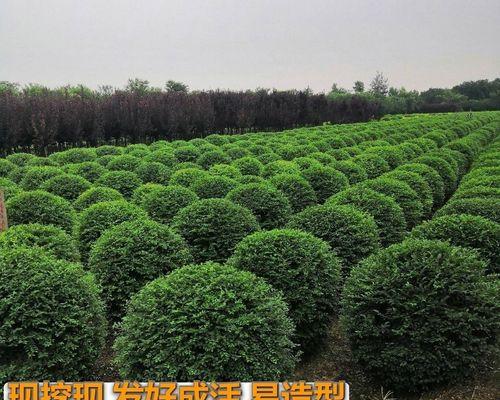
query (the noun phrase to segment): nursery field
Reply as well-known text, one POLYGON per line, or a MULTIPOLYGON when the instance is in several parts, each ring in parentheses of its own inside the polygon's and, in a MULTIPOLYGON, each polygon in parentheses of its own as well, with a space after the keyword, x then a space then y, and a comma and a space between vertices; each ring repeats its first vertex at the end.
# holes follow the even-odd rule
POLYGON ((18 152, 0 160, 0 186, 4 191, 9 228, 0 234, 0 382, 26 380, 79 380, 119 378, 139 380, 197 380, 238 381, 352 378, 342 365, 351 364, 364 377, 358 382, 353 375, 351 394, 379 392, 381 386, 402 398, 442 388, 497 371, 500 306, 500 112, 398 115, 375 122, 309 127, 280 132, 236 135, 211 135, 194 140, 70 149, 44 157, 18 152), (327 353, 349 362, 312 365, 327 353))

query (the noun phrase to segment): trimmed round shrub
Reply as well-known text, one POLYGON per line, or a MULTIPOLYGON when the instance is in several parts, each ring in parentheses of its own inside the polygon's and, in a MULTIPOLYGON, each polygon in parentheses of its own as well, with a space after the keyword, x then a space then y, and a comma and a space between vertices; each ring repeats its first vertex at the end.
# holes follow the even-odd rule
POLYGON ((467 214, 484 217, 500 224, 500 202, 494 198, 467 198, 463 199, 452 200, 449 202, 439 210, 437 212, 435 216, 453 215, 460 214, 467 214))
POLYGON ((5 159, 0 159, 0 177, 7 177, 13 170, 18 168, 15 164, 5 159))
POLYGON ((329 150, 327 154, 330 155, 339 161, 346 160, 350 159, 351 157, 350 153, 346 150, 342 149, 332 149, 334 150, 329 150))
POLYGON ((173 153, 173 150, 168 148, 161 148, 154 151, 149 154, 143 158, 143 161, 150 162, 159 162, 170 168, 172 168, 177 162, 177 160, 173 153))
POLYGON ((233 179, 238 179, 242 177, 242 174, 238 168, 232 165, 224 164, 217 164, 210 167, 209 172, 212 175, 217 176, 221 176, 233 179))
POLYGON ((196 162, 197 158, 199 157, 201 153, 199 149, 197 147, 190 145, 183 145, 173 150, 173 154, 175 158, 176 158, 178 162, 196 162))
POLYGON ((243 157, 232 161, 231 165, 237 167, 243 175, 252 175, 259 176, 263 173, 264 167, 261 161, 254 157, 249 156, 243 157))
POLYGON ((25 381, 49 379, 53 381, 65 379, 75 381, 87 379, 104 344, 106 323, 104 318, 103 305, 99 297, 100 291, 91 274, 84 272, 80 265, 50 257, 40 248, 20 248, 0 252, 0 341, 2 356, 0 360, 0 378, 1 382, 14 381, 25 381))
POLYGON ((196 201, 198 197, 193 191, 182 186, 175 185, 171 185, 150 192, 144 196, 141 202, 141 207, 146 210, 150 217, 154 220, 162 223, 169 224, 178 211, 196 201))
MULTIPOLYGON (((455 192, 453 196, 453 200, 465 198, 475 198, 473 197, 482 198, 493 198, 500 199, 500 188, 489 187, 480 185, 466 189, 461 189, 461 187, 455 192)), ((1 187, 1 182, 0 185, 1 187)))
POLYGON ((409 185, 402 181, 391 178, 384 177, 380 177, 376 179, 364 182, 362 185, 366 187, 391 197, 396 201, 403 211, 408 229, 410 229, 419 224, 423 217, 423 207, 417 194, 409 185))
POLYGON ((489 260, 489 272, 500 273, 500 257, 498 250, 500 247, 500 224, 494 222, 482 217, 463 214, 458 215, 448 215, 432 219, 414 228, 409 236, 416 239, 423 239, 447 241, 453 245, 458 246, 476 249, 484 259, 489 260))
POLYGON ((6 200, 22 192, 22 189, 15 183, 9 179, 7 178, 0 178, 0 187, 2 191, 3 189, 4 195, 4 199, 6 200))
POLYGON ((91 187, 91 183, 85 179, 77 175, 66 174, 62 174, 53 177, 44 182, 40 187, 41 189, 59 196, 64 198, 69 201, 74 201, 81 194, 87 190, 91 187))
POLYGON ((138 176, 134 173, 129 171, 113 171, 103 174, 96 182, 96 186, 102 186, 111 188, 116 190, 121 193, 124 197, 129 198, 131 197, 135 189, 139 187, 142 183, 138 176))
POLYGON ((298 165, 301 171, 305 170, 312 167, 322 167, 323 165, 322 163, 317 160, 313 158, 307 157, 297 157, 299 158, 295 158, 291 161, 298 165))
POLYGON ((131 144, 124 148, 124 154, 131 154, 137 153, 141 154, 141 157, 149 153, 151 151, 150 150, 149 146, 143 143, 134 143, 136 144, 131 144))
POLYGON ((195 181, 210 174, 206 171, 201 169, 191 168, 185 168, 187 169, 182 169, 175 171, 172 175, 170 179, 170 185, 178 185, 186 187, 190 187, 195 181))
POLYGON ((181 162, 183 163, 179 163, 172 166, 172 171, 177 171, 185 169, 195 169, 200 170, 205 172, 201 166, 195 163, 191 162, 181 162))
POLYGON ((343 260, 343 270, 344 274, 348 274, 349 270, 361 260, 379 248, 379 237, 377 225, 371 216, 363 212, 352 206, 332 204, 310 207, 292 217, 292 218, 287 228, 298 229, 311 233, 317 237, 322 239, 329 243, 333 250, 343 260))
POLYGON ((157 162, 141 162, 138 166, 134 171, 142 182, 147 183, 168 184, 171 175, 171 171, 168 167, 161 163, 157 162))
POLYGON ((500 188, 500 177, 492 175, 493 176, 474 176, 470 178, 463 181, 460 186, 460 189, 467 189, 478 186, 486 186, 491 187, 500 188))
POLYGON ((109 162, 115 158, 115 156, 113 155, 103 155, 105 156, 101 156, 96 159, 96 162, 100 164, 101 166, 106 167, 109 162))
POLYGON ((146 196, 150 193, 158 191, 166 187, 163 185, 158 184, 154 183, 147 183, 140 186, 135 189, 130 200, 131 202, 140 206, 142 206, 142 204, 146 196))
POLYGON ((271 177, 269 180, 271 184, 284 194, 288 200, 292 208, 292 212, 295 213, 299 212, 309 206, 315 205, 317 202, 317 198, 314 189, 307 180, 300 175, 296 174, 279 174, 271 177))
POLYGON ((384 247, 402 240, 406 232, 406 222, 403 211, 393 198, 365 187, 358 186, 354 186, 335 195, 328 199, 326 204, 330 204, 351 205, 362 211, 372 216, 377 225, 381 243, 384 247))
POLYGON ((291 161, 280 160, 276 160, 269 163, 265 165, 262 174, 264 177, 268 178, 275 175, 280 174, 286 173, 291 174, 300 174, 300 170, 299 166, 291 161))
POLYGON ((292 374, 297 358, 295 348, 291 340, 294 327, 288 316, 288 309, 280 294, 262 279, 249 272, 213 263, 186 266, 148 284, 132 298, 122 325, 122 331, 115 344, 116 360, 121 376, 142 381, 148 379, 183 381, 199 379, 206 381, 236 381, 269 380, 278 381, 292 374))
POLYGON ((322 167, 312 167, 302 171, 302 174, 312 186, 316 194, 319 203, 323 203, 332 195, 346 189, 349 185, 349 180, 344 174, 330 167, 322 167))
POLYGON ((454 169, 445 159, 435 156, 421 156, 414 160, 414 162, 425 164, 435 169, 439 173, 443 180, 445 187, 445 197, 449 196, 455 191, 458 177, 457 178, 457 173, 454 169))
POLYGON ((352 161, 362 167, 366 172, 369 179, 373 179, 387 172, 391 169, 390 166, 386 160, 380 156, 376 154, 363 153, 353 158, 352 161))
POLYGON ((309 352, 325 337, 330 325, 331 320, 337 310, 340 291, 340 262, 333 254, 329 245, 325 242, 308 233, 297 230, 286 229, 257 232, 243 239, 238 245, 229 263, 240 269, 247 270, 264 279, 282 292, 290 310, 290 314, 296 326, 296 333, 294 340, 299 343, 304 351, 309 352))
POLYGON ((109 170, 114 171, 134 171, 142 162, 140 158, 125 154, 123 155, 116 156, 108 162, 106 166, 109 170))
POLYGON ((269 183, 252 183, 241 185, 230 191, 227 196, 228 200, 247 208, 254 214, 258 222, 263 229, 271 229, 283 226, 291 215, 292 211, 289 201, 284 194, 269 183))
POLYGON ((36 191, 23 192, 13 197, 6 202, 6 207, 8 214, 10 225, 14 225, 36 223, 47 225, 53 225, 61 228, 71 234, 75 217, 75 212, 70 203, 63 198, 41 190, 36 191))
POLYGON ((44 182, 53 177, 64 173, 63 170, 57 167, 47 166, 37 166, 35 167, 29 167, 24 171, 22 179, 20 182, 20 186, 25 190, 32 190, 39 189, 44 182))
POLYGON ((145 218, 147 218, 146 212, 137 206, 128 202, 122 200, 120 201, 113 201, 97 203, 85 209, 79 216, 75 230, 81 256, 84 261, 87 260, 91 247, 104 231, 114 226, 123 222, 145 218))
POLYGON ((239 146, 235 147, 235 146, 231 144, 229 145, 225 145, 224 148, 225 153, 229 156, 231 160, 234 160, 252 155, 252 153, 248 150, 246 148, 240 147, 239 146), (232 146, 230 147, 227 146, 232 146))
POLYGON ((225 153, 219 150, 210 150, 212 151, 207 151, 201 154, 197 159, 197 163, 205 169, 208 169, 214 165, 219 164, 230 164, 231 160, 225 153))
POLYGON ((404 165, 397 168, 397 171, 406 171, 418 174, 424 178, 431 189, 433 197, 433 201, 434 209, 438 208, 443 204, 445 195, 444 188, 444 182, 438 172, 433 168, 425 164, 415 163, 410 163, 404 165))
POLYGON ((34 158, 29 160, 26 164, 26 166, 31 167, 39 167, 46 166, 59 167, 59 162, 55 161, 55 157, 51 156, 57 155, 55 153, 50 156, 48 156, 53 158, 43 157, 38 157, 38 156, 34 158))
POLYGON ((95 182, 102 174, 106 172, 106 168, 96 162, 82 162, 84 163, 73 164, 69 164, 64 167, 64 171, 70 174, 77 175, 82 177, 91 182, 95 182))
POLYGON ((238 180, 240 184, 255 183, 265 183, 266 181, 263 177, 254 175, 244 175, 238 180))
POLYGON ((418 174, 412 172, 400 170, 395 170, 383 175, 386 177, 404 182, 416 193, 422 205, 423 217, 430 217, 433 207, 433 196, 432 191, 426 180, 418 174))
POLYGON ((375 154, 383 158, 389 165, 391 170, 404 163, 404 153, 399 149, 395 146, 384 146, 382 147, 371 147, 366 150, 365 154, 375 154))
POLYGON ((11 251, 18 247, 22 247, 31 248, 36 247, 41 248, 56 258, 74 262, 79 261, 79 254, 76 243, 70 235, 60 228, 52 225, 43 225, 36 223, 13 226, 0 234, 0 252, 5 251, 11 251))
POLYGON ((235 180, 225 176, 210 175, 206 175, 196 180, 190 187, 198 196, 200 198, 222 198, 226 196, 231 190, 238 186, 238 182, 235 180))
POLYGON ((91 161, 95 160, 97 156, 95 149, 91 148, 74 148, 52 154, 51 157, 53 159, 59 164, 61 165, 73 163, 79 163, 84 162, 91 161))
POLYGON ((11 162, 17 166, 20 167, 26 166, 28 162, 29 161, 37 157, 33 154, 20 152, 21 153, 16 153, 6 156, 6 160, 7 160, 11 162))
POLYGON ((73 206, 76 211, 80 212, 92 205, 101 202, 120 200, 125 200, 121 193, 114 189, 105 187, 92 187, 84 192, 73 202, 73 206))
POLYGON ((473 252, 438 241, 409 240, 400 244, 396 244, 368 258, 353 269, 345 285, 342 300, 343 325, 351 344, 354 359, 374 378, 383 385, 402 391, 428 390, 429 386, 460 380, 479 367, 495 345, 495 336, 499 325, 498 302, 498 285, 484 276, 486 264, 473 252))
POLYGON ((109 155, 119 155, 123 153, 123 149, 124 148, 110 145, 103 145, 96 148, 95 149, 96 153, 98 157, 109 155))
POLYGON ((332 163, 334 168, 342 173, 347 177, 350 184, 353 185, 368 179, 368 175, 362 166, 351 161, 340 161, 332 163))
POLYGON ((109 229, 103 233, 92 248, 89 259, 89 268, 95 275, 103 290, 102 298, 105 302, 109 318, 113 321, 117 321, 123 316, 125 306, 131 295, 141 289, 147 282, 193 261, 185 241, 168 227, 153 221, 144 219, 125 222, 109 229))
POLYGON ((235 247, 244 237, 253 232, 259 230, 259 224, 250 210, 225 199, 202 199, 194 202, 179 211, 172 221, 172 226, 186 241, 196 262, 212 261, 225 262, 232 253, 235 247))

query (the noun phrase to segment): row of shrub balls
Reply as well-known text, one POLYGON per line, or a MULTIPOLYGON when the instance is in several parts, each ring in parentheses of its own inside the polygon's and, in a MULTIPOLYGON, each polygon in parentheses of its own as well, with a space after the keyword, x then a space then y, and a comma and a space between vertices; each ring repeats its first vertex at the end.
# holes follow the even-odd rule
POLYGON ((498 315, 497 249, 499 240, 497 162, 499 125, 500 113, 486 113, 419 115, 386 121, 234 136, 215 135, 189 141, 159 142, 121 147, 75 148, 43 157, 17 152, 0 161, 0 185, 5 190, 10 227, 0 238, 0 381, 43 379, 87 379, 107 338, 114 337, 115 363, 124 379, 274 380, 289 377, 301 356, 313 353, 323 340, 333 319, 340 315, 355 356, 369 374, 401 390, 457 379, 477 369, 495 344, 498 315))

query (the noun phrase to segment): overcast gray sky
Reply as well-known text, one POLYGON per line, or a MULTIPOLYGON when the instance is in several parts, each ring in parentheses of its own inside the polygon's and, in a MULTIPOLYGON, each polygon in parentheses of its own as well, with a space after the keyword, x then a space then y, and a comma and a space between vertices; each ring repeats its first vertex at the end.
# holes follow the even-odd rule
POLYGON ((500 77, 500 0, 185 0, 0 0, 0 79, 21 83, 38 82, 52 87, 67 84, 83 83, 95 88, 102 83, 122 87, 131 76, 149 80, 153 85, 162 86, 169 79, 184 81, 193 89, 213 89, 218 88, 241 89, 264 87, 281 89, 310 87, 316 91, 328 90, 334 82, 351 89, 354 80, 369 81, 378 69, 390 79, 390 85, 422 90, 431 87, 447 87, 462 81, 500 77))

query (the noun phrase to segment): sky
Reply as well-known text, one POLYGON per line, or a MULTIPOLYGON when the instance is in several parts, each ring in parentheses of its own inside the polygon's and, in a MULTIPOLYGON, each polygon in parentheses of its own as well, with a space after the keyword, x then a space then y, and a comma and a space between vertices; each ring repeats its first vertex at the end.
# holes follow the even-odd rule
POLYGON ((389 79, 390 86, 421 90, 431 87, 449 87, 466 80, 500 77, 500 0, 185 0, 0 0, 0 79, 24 84, 35 82, 51 87, 81 83, 94 88, 105 84, 123 88, 129 78, 147 79, 154 86, 163 87, 168 79, 185 82, 192 89, 254 89, 258 87, 282 89, 301 89, 309 87, 316 92, 328 91, 334 82, 342 87, 351 88, 354 81, 361 80, 367 85, 378 70, 389 79))

